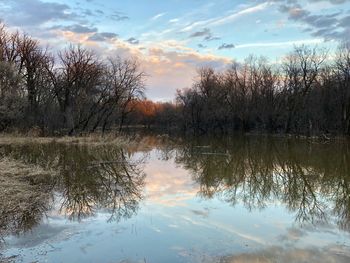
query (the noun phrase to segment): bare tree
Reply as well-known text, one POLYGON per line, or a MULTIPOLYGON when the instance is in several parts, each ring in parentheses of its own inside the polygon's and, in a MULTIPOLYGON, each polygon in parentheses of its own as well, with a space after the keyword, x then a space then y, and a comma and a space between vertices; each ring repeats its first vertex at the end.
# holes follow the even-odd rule
POLYGON ((336 57, 336 74, 339 91, 342 114, 342 129, 345 134, 350 135, 350 42, 346 43, 342 43, 339 47, 336 57))
POLYGON ((20 79, 15 70, 12 63, 0 61, 0 131, 4 130, 12 124, 19 119, 24 107, 25 103, 23 105, 23 93, 20 87, 20 79))
MULTIPOLYGON (((107 71, 110 86, 112 94, 114 107, 116 107, 119 119, 119 132, 123 127, 126 117, 133 109, 131 102, 135 100, 141 99, 144 97, 145 83, 145 79, 146 75, 144 71, 141 70, 138 62, 134 59, 123 59, 119 57, 114 58, 110 58, 108 65, 108 73, 107 71)), ((104 121, 103 127, 105 128, 109 121, 109 115, 112 115, 112 113, 108 113, 104 121)))
POLYGON ((100 78, 102 71, 102 66, 100 62, 96 57, 94 53, 85 49, 80 46, 70 46, 69 48, 59 53, 60 67, 52 74, 54 85, 54 91, 64 118, 64 126, 67 130, 69 134, 74 134, 76 127, 76 125, 85 113, 84 108, 93 98, 97 91, 97 88, 100 84, 100 78))
MULTIPOLYGON (((287 56, 283 66, 285 81, 285 87, 287 98, 287 117, 285 127, 285 132, 290 133, 293 128, 302 126, 299 122, 302 121, 302 117, 301 113, 305 108, 310 91, 317 82, 323 64, 327 56, 327 52, 323 50, 319 50, 316 48, 311 49, 303 45, 295 48, 294 52, 287 56)), ((308 130, 312 130, 312 124, 309 116, 306 116, 306 121, 308 126, 308 130)))

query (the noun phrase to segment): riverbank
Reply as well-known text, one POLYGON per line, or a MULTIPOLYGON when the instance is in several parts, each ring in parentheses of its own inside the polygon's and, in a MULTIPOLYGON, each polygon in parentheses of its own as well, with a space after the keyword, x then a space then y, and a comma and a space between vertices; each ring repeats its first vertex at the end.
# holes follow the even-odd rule
POLYGON ((39 143, 52 143, 73 144, 92 145, 90 146, 96 145, 111 144, 123 146, 130 144, 130 138, 127 136, 118 136, 114 134, 101 134, 93 133, 82 136, 72 136, 50 137, 42 137, 23 134, 18 134, 4 133, 0 135, 0 144, 4 145, 13 144, 39 143))

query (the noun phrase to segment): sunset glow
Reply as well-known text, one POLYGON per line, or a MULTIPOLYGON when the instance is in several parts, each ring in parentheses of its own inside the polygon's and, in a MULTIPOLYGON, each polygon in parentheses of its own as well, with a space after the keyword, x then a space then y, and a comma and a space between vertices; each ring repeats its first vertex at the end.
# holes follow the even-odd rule
POLYGON ((0 5, 0 17, 10 28, 25 31, 53 49, 65 47, 70 43, 83 45, 94 50, 101 56, 120 55, 137 57, 148 75, 146 96, 154 100, 173 100, 175 91, 191 85, 197 68, 209 65, 219 69, 224 68, 233 61, 241 61, 250 54, 263 55, 273 62, 277 61, 296 45, 304 44, 321 46, 332 50, 339 42, 349 37, 349 2, 345 0, 300 0, 296 1, 266 0, 235 1, 227 0, 212 1, 208 0, 202 1, 197 0, 189 1, 172 0, 168 1, 144 0, 131 1, 63 0, 1 0, 0 5))

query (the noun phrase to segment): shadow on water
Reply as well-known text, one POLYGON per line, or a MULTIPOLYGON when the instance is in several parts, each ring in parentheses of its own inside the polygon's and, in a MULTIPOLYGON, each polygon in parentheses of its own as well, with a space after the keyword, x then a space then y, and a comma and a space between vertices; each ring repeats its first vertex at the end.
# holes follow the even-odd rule
POLYGON ((37 188, 46 193, 45 198, 33 204, 20 215, 12 216, 12 212, 0 207, 1 213, 9 215, 2 217, 1 230, 13 233, 22 233, 37 225, 47 212, 58 206, 58 212, 73 220, 79 221, 102 211, 109 214, 109 221, 117 221, 123 218, 129 218, 137 213, 139 203, 142 199, 145 180, 143 169, 148 151, 158 148, 164 161, 171 159, 190 173, 193 179, 199 186, 198 195, 205 199, 218 198, 233 205, 243 203, 249 210, 262 209, 274 203, 281 203, 294 213, 296 221, 300 223, 324 224, 330 221, 334 222, 343 230, 350 231, 350 148, 348 143, 313 143, 302 141, 261 137, 210 138, 200 138, 188 140, 183 138, 171 139, 167 137, 145 136, 140 139, 139 147, 128 150, 110 146, 83 146, 59 144, 48 144, 7 145, 0 147, 0 155, 32 165, 37 165, 55 171, 52 175, 28 182, 42 187, 37 188), (141 153, 139 159, 134 156, 135 152, 141 153))

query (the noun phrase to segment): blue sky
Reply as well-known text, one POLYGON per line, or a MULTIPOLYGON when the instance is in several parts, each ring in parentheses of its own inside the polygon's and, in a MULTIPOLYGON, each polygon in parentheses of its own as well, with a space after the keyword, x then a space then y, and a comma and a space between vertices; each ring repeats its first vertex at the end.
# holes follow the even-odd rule
POLYGON ((266 56, 271 62, 280 61, 281 57, 293 49, 294 45, 306 44, 329 48, 332 52, 340 41, 348 41, 350 37, 350 0, 263 0, 238 1, 230 0, 146 0, 118 1, 78 0, 74 1, 62 0, 0 0, 0 17, 10 28, 23 30, 50 46, 53 50, 65 47, 70 43, 81 44, 96 51, 101 57, 118 55, 137 58, 144 69, 149 75, 147 83, 147 97, 157 100, 169 100, 173 98, 176 90, 190 85, 196 73, 197 68, 208 65, 221 69, 226 67, 233 61, 241 61, 250 54, 266 56))

